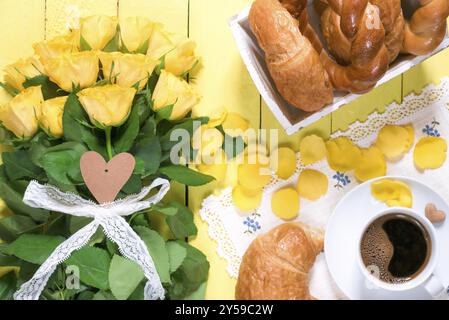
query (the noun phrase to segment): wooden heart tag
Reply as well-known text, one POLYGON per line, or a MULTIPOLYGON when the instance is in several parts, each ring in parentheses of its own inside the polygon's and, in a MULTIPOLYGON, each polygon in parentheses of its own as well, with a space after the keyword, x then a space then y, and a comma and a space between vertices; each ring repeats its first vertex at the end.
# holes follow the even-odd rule
POLYGON ((131 176, 135 166, 135 159, 130 153, 121 153, 115 156, 107 163, 100 154, 94 151, 88 151, 81 156, 80 164, 81 173, 87 187, 98 202, 101 204, 114 201, 117 195, 129 179, 131 176))

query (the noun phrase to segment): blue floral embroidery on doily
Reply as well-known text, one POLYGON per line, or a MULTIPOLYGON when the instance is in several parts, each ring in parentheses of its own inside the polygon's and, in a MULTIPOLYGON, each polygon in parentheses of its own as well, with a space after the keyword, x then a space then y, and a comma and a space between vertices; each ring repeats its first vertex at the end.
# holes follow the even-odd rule
POLYGON ((333 186, 336 188, 343 188, 352 182, 351 181, 349 177, 349 176, 344 173, 339 172, 337 171, 335 175, 333 177, 334 180, 336 180, 336 184, 333 186))
POLYGON ((245 234, 254 234, 259 230, 261 229, 260 223, 256 220, 259 218, 260 218, 260 214, 259 214, 255 212, 254 213, 247 217, 243 220, 243 224, 245 225, 247 229, 245 232, 245 234))
POLYGON ((434 119, 430 124, 426 124, 424 128, 423 127, 422 132, 428 136, 436 137, 440 137, 441 134, 437 128, 440 124, 439 122, 434 119))

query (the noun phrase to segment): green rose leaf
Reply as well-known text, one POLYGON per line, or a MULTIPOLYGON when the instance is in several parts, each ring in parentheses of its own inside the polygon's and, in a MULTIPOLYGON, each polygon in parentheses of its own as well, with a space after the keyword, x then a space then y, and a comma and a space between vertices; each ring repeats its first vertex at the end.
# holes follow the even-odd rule
POLYGON ((11 152, 3 152, 2 157, 5 169, 7 175, 10 180, 16 180, 24 178, 34 179, 38 179, 41 174, 42 174, 42 170, 32 162, 30 156, 30 152, 25 150, 18 150, 11 152))
POLYGON ((17 288, 16 287, 17 279, 14 272, 10 272, 0 278, 0 300, 11 300, 13 297, 13 295, 17 288))
POLYGON ((199 285, 197 289, 183 298, 185 300, 204 300, 205 298, 206 291, 207 285, 207 281, 206 281, 199 285))
POLYGON ((170 277, 169 268, 170 270, 169 262, 169 258, 164 239, 155 231, 145 227, 139 226, 134 227, 135 230, 144 242, 145 243, 152 258, 162 283, 170 283, 170 277))
POLYGON ((110 40, 102 50, 102 51, 107 52, 115 52, 119 50, 119 30, 117 26, 117 31, 113 38, 110 40))
POLYGON ((148 176, 152 174, 156 173, 159 168, 161 156, 161 148, 159 140, 157 136, 151 136, 153 137, 144 138, 139 141, 135 146, 133 150, 133 154, 135 155, 137 162, 142 161, 144 165, 144 177, 148 176))
POLYGON ((170 151, 173 147, 179 143, 190 143, 190 138, 185 141, 181 141, 184 136, 188 137, 192 137, 195 130, 202 125, 207 123, 210 120, 206 117, 195 118, 195 119, 191 118, 187 119, 182 122, 171 127, 167 132, 163 132, 162 137, 160 138, 162 150, 165 151, 170 151), (171 134, 176 130, 184 130, 185 134, 177 140, 172 139, 171 134))
POLYGON ((41 86, 42 96, 43 94, 44 100, 46 100, 51 99, 59 96, 63 96, 67 94, 67 93, 61 90, 56 84, 51 81, 50 80, 48 76, 44 75, 39 75, 32 78, 27 79, 23 84, 24 88, 26 88, 34 86, 41 86))
POLYGON ((67 142, 47 149, 40 159, 42 166, 48 175, 60 183, 67 184, 72 184, 75 182, 83 182, 81 175, 79 162, 81 157, 87 150, 84 145, 76 142, 67 142))
POLYGON ((206 257, 202 252, 186 243, 179 241, 178 243, 186 249, 187 254, 181 265, 172 275, 173 285, 170 290, 170 297, 173 299, 180 299, 196 291, 208 278, 209 264, 206 257))
POLYGON ((2 252, 6 254, 13 255, 21 259, 34 264, 42 264, 46 260, 59 244, 61 244, 65 239, 59 236, 53 236, 33 234, 23 234, 16 240, 4 248, 2 252))
POLYGON ((18 238, 20 234, 24 233, 31 230, 37 226, 33 219, 27 216, 17 215, 12 215, 0 219, 0 239, 10 242, 18 238))
POLYGON ((176 271, 182 264, 182 263, 187 255, 187 249, 180 244, 176 241, 168 241, 166 244, 166 248, 169 256, 170 268, 170 273, 172 273, 176 271))
POLYGON ((173 104, 164 107, 157 111, 157 117, 158 119, 162 119, 169 120, 173 110, 174 106, 173 104))
POLYGON ((30 217, 36 221, 43 222, 47 220, 49 215, 48 211, 42 209, 32 208, 28 206, 23 203, 23 190, 17 190, 13 184, 7 180, 3 164, 0 168, 0 197, 15 214, 25 215, 30 217))
POLYGON ((137 174, 133 174, 123 187, 121 191, 118 196, 118 198, 122 198, 127 195, 139 193, 142 189, 142 185, 141 176, 137 174))
POLYGON ((172 165, 168 166, 159 168, 159 173, 166 175, 170 179, 179 182, 188 186, 199 186, 204 185, 214 180, 215 180, 212 176, 206 175, 199 172, 193 170, 186 166, 180 165, 172 165))
POLYGON ((114 148, 116 153, 126 152, 130 150, 132 147, 136 138, 138 135, 140 127, 139 126, 139 111, 138 107, 134 106, 133 107, 130 114, 127 120, 124 125, 118 128, 115 141, 114 142, 114 148))
POLYGON ((66 266, 72 265, 78 267, 80 272, 80 280, 84 283, 99 289, 103 289, 105 290, 109 288, 108 275, 108 271, 110 267, 111 259, 107 251, 96 247, 84 247, 72 253, 71 257, 65 261, 66 266))
POLYGON ((64 139, 67 141, 72 141, 86 144, 90 149, 98 152, 106 157, 106 151, 105 146, 99 135, 97 130, 93 129, 89 124, 89 118, 85 112, 76 95, 72 93, 69 95, 64 108, 63 119, 64 139))
POLYGON ((114 296, 111 292, 102 290, 101 290, 94 294, 92 300, 116 300, 114 296))
POLYGON ((184 239, 190 236, 197 235, 197 229, 194 223, 193 214, 189 208, 177 202, 172 202, 169 206, 176 208, 178 212, 174 215, 168 216, 166 218, 166 222, 173 234, 177 239, 184 239))
POLYGON ((0 266, 20 266, 21 262, 21 261, 19 258, 1 253, 0 254, 0 266))
POLYGON ((144 278, 143 272, 139 265, 132 261, 117 255, 114 255, 111 261, 109 272, 109 282, 112 294, 119 300, 126 300, 135 290, 139 284, 144 278))

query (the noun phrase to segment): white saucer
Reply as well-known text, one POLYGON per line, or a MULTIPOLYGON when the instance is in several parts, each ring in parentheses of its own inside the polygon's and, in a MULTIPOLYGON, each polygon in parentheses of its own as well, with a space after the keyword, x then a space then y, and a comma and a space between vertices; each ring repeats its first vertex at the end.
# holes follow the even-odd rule
MULTIPOLYGON (((369 218, 387 207, 384 203, 378 201, 371 196, 370 186, 373 181, 385 179, 393 179, 403 181, 411 187, 413 196, 413 209, 424 216, 425 206, 429 203, 434 203, 438 209, 442 210, 449 214, 449 206, 442 197, 428 186, 416 180, 404 177, 391 176, 378 178, 364 183, 356 187, 343 197, 335 208, 326 228, 325 245, 325 257, 331 275, 342 292, 350 299, 431 299, 430 295, 423 288, 418 288, 402 292, 391 292, 374 287, 364 277, 359 267, 357 256, 359 248, 359 239, 362 229, 369 218)), ((439 244, 438 261, 434 274, 438 277, 446 288, 449 284, 449 220, 442 223, 434 225, 436 230, 439 244)))

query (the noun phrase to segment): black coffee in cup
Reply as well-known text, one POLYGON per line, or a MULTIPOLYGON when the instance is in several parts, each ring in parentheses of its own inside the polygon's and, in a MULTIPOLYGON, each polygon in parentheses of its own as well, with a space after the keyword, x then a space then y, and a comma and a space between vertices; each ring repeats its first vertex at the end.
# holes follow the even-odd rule
POLYGON ((424 226, 418 221, 412 217, 400 213, 383 215, 371 223, 367 228, 363 234, 360 247, 362 259, 364 264, 370 272, 381 280, 388 283, 403 283, 411 280, 421 273, 425 268, 429 260, 432 251, 430 237, 424 226))

